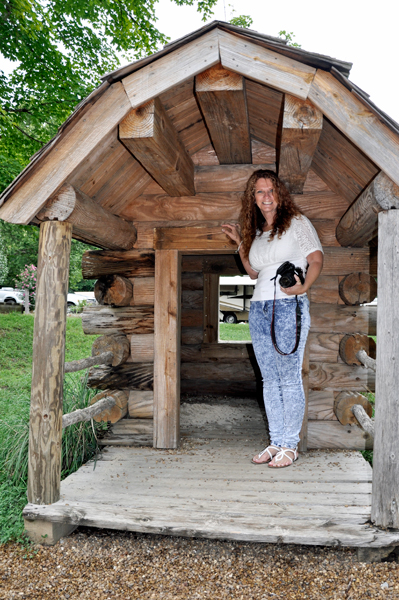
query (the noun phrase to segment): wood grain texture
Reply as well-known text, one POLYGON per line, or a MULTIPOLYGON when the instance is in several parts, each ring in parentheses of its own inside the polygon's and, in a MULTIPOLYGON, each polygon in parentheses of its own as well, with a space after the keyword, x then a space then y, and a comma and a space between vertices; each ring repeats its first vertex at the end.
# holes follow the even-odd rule
POLYGON ((9 222, 28 224, 46 202, 72 174, 74 170, 126 115, 131 108, 128 98, 121 83, 117 82, 110 86, 90 107, 85 113, 83 118, 79 119, 65 134, 58 139, 55 147, 34 168, 14 192, 12 198, 5 203, 0 209, 0 218, 9 222))
POLYGON ((331 276, 321 275, 311 287, 308 293, 311 303, 319 303, 338 304, 343 305, 344 303, 339 294, 339 283, 340 277, 332 275, 331 276))
POLYGON ((379 214, 378 283, 378 333, 376 387, 375 430, 373 467, 373 493, 371 519, 380 527, 399 528, 399 466, 398 453, 399 423, 397 405, 397 395, 399 387, 399 339, 397 334, 399 326, 398 298, 399 290, 398 270, 399 266, 399 210, 389 210, 379 214))
POLYGON ((325 181, 329 188, 346 200, 349 206, 355 199, 370 182, 378 172, 378 167, 352 142, 347 138, 345 134, 333 125, 328 119, 324 117, 323 128, 313 160, 312 167, 316 174, 325 181))
POLYGON ((301 194, 309 171, 322 129, 323 121, 323 114, 313 106, 309 100, 300 100, 288 94, 285 94, 283 119, 279 151, 278 168, 278 175, 291 193, 301 194))
POLYGON ((130 362, 138 363, 141 362, 154 362, 154 334, 134 334, 129 337, 130 345, 130 362))
POLYGON ((128 76, 123 79, 123 85, 133 108, 138 107, 149 100, 191 78, 205 69, 219 63, 218 32, 214 30, 177 49, 172 53, 162 57, 128 76))
POLYGON ((194 166, 178 134, 158 97, 143 105, 131 111, 119 126, 119 136, 121 141, 157 182, 170 196, 180 196, 195 195, 194 180, 194 166))
POLYGON ((320 421, 309 421, 308 426, 308 449, 315 448, 321 449, 324 448, 342 448, 364 450, 373 448, 373 442, 371 437, 359 427, 355 425, 342 425, 337 421, 320 421))
POLYGON ((219 326, 219 275, 206 273, 208 274, 204 274, 203 305, 203 319, 204 335, 203 337, 204 343, 212 344, 218 342, 219 326))
POLYGON ((195 93, 220 164, 248 164, 252 162, 250 138, 244 78, 237 74, 225 69, 220 65, 216 65, 196 76, 195 83, 195 93))
POLYGON ((95 298, 98 304, 103 305, 125 306, 129 306, 133 298, 133 286, 129 279, 118 275, 107 275, 99 278, 96 282, 94 289, 95 298))
MULTIPOLYGON (((278 146, 279 128, 281 124, 283 101, 284 95, 280 92, 271 88, 246 78, 245 80, 250 130, 251 136, 256 140, 270 146, 274 151, 273 160, 269 161, 274 163, 276 154, 274 149, 278 146)), ((253 157, 255 156, 253 151, 253 157)))
POLYGON ((84 333, 89 335, 98 334, 118 334, 122 333, 126 335, 135 333, 140 334, 149 334, 154 332, 154 308, 149 306, 120 307, 100 306, 91 306, 84 308, 82 315, 82 325, 84 333))
POLYGON ((348 90, 331 74, 318 69, 309 91, 309 98, 341 131, 345 131, 347 137, 399 186, 399 167, 397 159, 399 152, 399 142, 396 135, 375 115, 360 102, 353 93, 348 90))
POLYGON ((373 302, 377 295, 377 283, 373 276, 372 276, 367 273, 358 272, 347 275, 339 282, 339 292, 340 298, 344 301, 346 305, 356 305, 373 302))
POLYGON ((255 164, 226 165, 212 166, 199 166, 195 168, 195 186, 197 194, 212 193, 242 192, 245 190, 247 181, 254 171, 261 169, 275 169, 274 160, 273 163, 255 164))
POLYGON ((32 377, 29 438, 28 481, 28 501, 34 504, 50 504, 57 501, 60 496, 63 382, 64 378, 66 311, 66 301, 68 290, 69 260, 72 234, 72 224, 57 222, 46 222, 41 225, 39 242, 35 317, 33 341, 32 377))
POLYGON ((352 411, 354 405, 361 405, 370 419, 373 412, 373 407, 366 397, 361 394, 345 390, 337 395, 334 402, 334 411, 338 421, 343 425, 352 424, 356 424, 358 423, 356 418, 352 411))
POLYGON ((177 228, 158 228, 154 230, 154 246, 156 250, 192 250, 196 251, 207 250, 224 250, 231 251, 237 247, 226 234, 222 232, 221 227, 209 228, 211 227, 181 227, 177 228))
POLYGON ((123 250, 130 250, 134 245, 137 238, 137 232, 133 224, 115 215, 101 207, 98 203, 85 194, 69 185, 63 185, 56 195, 51 198, 36 216, 39 221, 55 220, 69 222, 73 227, 73 234, 80 239, 97 246, 101 246, 108 249, 123 250))
POLYGON ((375 373, 362 367, 354 367, 343 364, 339 364, 311 362, 309 369, 309 385, 311 389, 327 389, 336 390, 349 389, 355 391, 366 392, 375 390, 375 373))
POLYGON ((282 92, 291 94, 299 98, 306 99, 315 73, 315 69, 304 64, 237 37, 227 32, 219 31, 219 43, 221 64, 226 68, 241 74, 248 78, 277 89, 282 92))
POLYGON ((154 305, 155 285, 155 277, 136 277, 129 279, 133 286, 133 297, 131 301, 131 306, 138 305, 154 305))
POLYGON ((133 390, 129 392, 128 405, 129 418, 140 419, 152 419, 153 417, 154 395, 152 391, 145 391, 133 390))
POLYGON ((333 325, 335 333, 362 333, 368 335, 376 335, 376 323, 377 315, 376 306, 358 306, 354 307, 342 306, 331 304, 315 304, 311 305, 310 311, 312 323, 311 327, 313 332, 330 333, 333 325))
POLYGON ((308 415, 309 420, 327 420, 325 421, 337 420, 334 410, 334 399, 335 401, 334 391, 330 390, 309 390, 308 415))
POLYGON ((118 333, 117 334, 107 335, 103 335, 95 339, 93 343, 91 352, 93 357, 97 356, 105 352, 112 352, 113 356, 111 365, 114 367, 126 362, 130 354, 129 340, 124 334, 118 333))
POLYGON ((124 417, 125 417, 128 411, 127 404, 128 406, 128 395, 125 391, 108 389, 95 395, 90 401, 90 405, 95 404, 106 397, 110 397, 115 401, 115 405, 92 418, 97 422, 106 422, 115 423, 124 417))
POLYGON ((82 258, 82 274, 85 279, 96 279, 102 276, 117 274, 127 277, 153 277, 155 270, 155 257, 153 251, 135 249, 126 252, 120 251, 91 251, 85 252, 82 258))
POLYGON ((155 324, 154 349, 154 448, 175 448, 179 445, 180 427, 180 331, 181 275, 181 258, 177 250, 160 250, 156 252, 155 273, 155 312, 154 316, 155 324))
POLYGON ((378 233, 378 213, 384 210, 395 209, 399 209, 399 186, 387 177, 384 173, 380 172, 367 187, 350 207, 341 219, 337 227, 337 239, 342 246, 359 247, 367 245, 378 233))
POLYGON ((87 383, 88 387, 103 390, 111 389, 146 390, 148 391, 153 389, 153 384, 154 376, 152 363, 142 363, 138 364, 126 363, 117 367, 104 367, 92 368, 89 370, 87 383))

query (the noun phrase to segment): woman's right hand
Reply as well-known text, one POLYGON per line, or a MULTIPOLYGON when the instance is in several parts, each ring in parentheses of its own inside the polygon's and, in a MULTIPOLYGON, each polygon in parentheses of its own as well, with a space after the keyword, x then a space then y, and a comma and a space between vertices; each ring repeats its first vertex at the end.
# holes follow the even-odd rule
POLYGON ((234 224, 226 223, 227 224, 222 224, 222 232, 229 236, 238 246, 242 241, 240 231, 240 227, 238 224, 234 224))

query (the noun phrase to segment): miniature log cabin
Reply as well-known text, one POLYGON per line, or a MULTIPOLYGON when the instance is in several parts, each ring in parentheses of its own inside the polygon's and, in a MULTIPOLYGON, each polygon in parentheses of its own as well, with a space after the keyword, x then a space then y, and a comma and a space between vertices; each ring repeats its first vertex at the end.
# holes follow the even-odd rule
POLYGON ((379 254, 377 404, 375 451, 376 489, 375 520, 383 525, 399 527, 398 494, 386 480, 399 481, 399 463, 393 441, 399 437, 397 410, 391 390, 399 388, 399 371, 393 366, 398 354, 398 338, 392 334, 392 322, 398 332, 398 263, 399 189, 399 127, 368 100, 368 96, 348 80, 351 64, 288 46, 282 40, 215 21, 158 52, 107 75, 98 89, 82 102, 54 137, 2 195, 0 217, 8 222, 40 225, 39 278, 35 329, 32 395, 29 503, 48 504, 58 500, 66 301, 70 236, 102 248, 85 254, 82 267, 84 278, 95 279, 98 306, 86 308, 82 320, 85 333, 102 335, 94 344, 93 355, 112 350, 114 363, 90 369, 89 385, 119 398, 111 419, 119 420, 108 443, 130 444, 150 439, 156 449, 178 447, 180 392, 243 395, 255 394, 260 380, 250 344, 218 343, 218 276, 244 273, 233 244, 221 230, 221 223, 238 221, 240 198, 249 175, 257 168, 275 169, 286 184, 299 207, 316 228, 325 251, 324 271, 310 292, 312 323, 304 367, 304 380, 307 393, 307 413, 302 432, 301 448, 371 448, 371 438, 347 415, 362 393, 375 390, 375 374, 361 365, 355 354, 361 348, 374 358, 378 308, 366 305, 376 297, 377 258, 379 254), (392 507, 387 518, 386 498, 392 507))

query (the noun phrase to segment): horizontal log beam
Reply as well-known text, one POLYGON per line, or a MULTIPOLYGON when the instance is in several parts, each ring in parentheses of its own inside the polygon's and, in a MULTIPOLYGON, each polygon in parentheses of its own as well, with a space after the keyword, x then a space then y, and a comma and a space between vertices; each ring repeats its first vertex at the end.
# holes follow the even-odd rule
POLYGON ((105 411, 108 411, 114 407, 116 403, 114 398, 110 396, 106 396, 97 403, 91 406, 84 409, 79 409, 70 413, 63 415, 62 420, 62 428, 64 429, 68 426, 81 422, 86 422, 99 415, 105 411))
POLYGON ((280 149, 278 163, 278 172, 280 179, 284 182, 290 193, 302 194, 304 186, 313 158, 323 126, 323 114, 308 100, 300 100, 286 93, 284 101, 283 123, 280 141, 280 149))
POLYGON ((148 390, 153 390, 154 366, 152 363, 127 363, 115 368, 107 366, 90 369, 87 383, 88 387, 97 389, 106 390, 110 388, 148 390))
POLYGON ((98 279, 100 276, 118 274, 127 277, 153 277, 155 272, 155 255, 153 251, 143 250, 115 251, 106 250, 102 251, 91 251, 85 252, 82 258, 82 274, 85 279, 98 279))
POLYGON ((196 76, 195 81, 195 93, 220 164, 250 164, 252 160, 244 78, 240 75, 225 69, 220 65, 216 65, 196 76))
POLYGON ((95 339, 92 346, 92 356, 95 357, 104 353, 112 353, 113 357, 111 364, 114 367, 124 363, 128 359, 130 352, 130 348, 128 339, 125 335, 118 333, 119 334, 103 335, 95 339))
POLYGON ((73 234, 89 243, 106 248, 116 250, 120 249, 129 250, 134 246, 137 238, 137 231, 133 224, 115 215, 102 207, 88 196, 67 183, 49 200, 36 216, 39 222, 56 220, 71 223, 73 227, 73 234))
POLYGON ((154 332, 154 308, 149 306, 121 307, 119 308, 100 306, 85 307, 82 316, 82 325, 84 333, 89 335, 100 334, 117 334, 122 333, 126 335, 136 333, 141 334, 154 332))
POLYGON ((194 178, 194 165, 159 98, 155 98, 134 110, 119 124, 119 137, 121 141, 132 154, 139 161, 158 184, 171 196, 180 196, 195 195, 194 178))
POLYGON ((399 185, 394 184, 384 173, 380 172, 342 217, 337 227, 336 235, 339 242, 342 246, 357 247, 361 247, 366 245, 378 234, 378 213, 392 208, 399 209, 399 185))
POLYGON ((112 398, 114 401, 113 405, 93 416, 93 419, 97 422, 109 422, 113 424, 117 422, 121 419, 126 416, 128 409, 127 407, 128 403, 128 396, 126 392, 122 390, 108 389, 106 391, 98 393, 92 398, 90 404, 95 407, 98 403, 102 402, 103 398, 108 397, 112 398))
POLYGON ((232 251, 236 249, 236 244, 232 243, 230 239, 226 234, 222 232, 220 225, 219 227, 189 227, 167 228, 158 228, 154 230, 154 248, 158 250, 164 249, 189 250, 199 251, 204 250, 223 250, 232 251))

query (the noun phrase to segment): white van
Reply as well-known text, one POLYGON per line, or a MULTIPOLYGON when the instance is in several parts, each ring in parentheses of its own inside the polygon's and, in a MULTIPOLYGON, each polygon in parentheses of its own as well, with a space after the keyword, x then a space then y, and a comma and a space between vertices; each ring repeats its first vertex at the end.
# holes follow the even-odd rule
POLYGON ((239 321, 248 321, 250 302, 254 292, 254 287, 256 282, 247 276, 221 276, 219 280, 219 320, 228 323, 236 323, 239 321))

